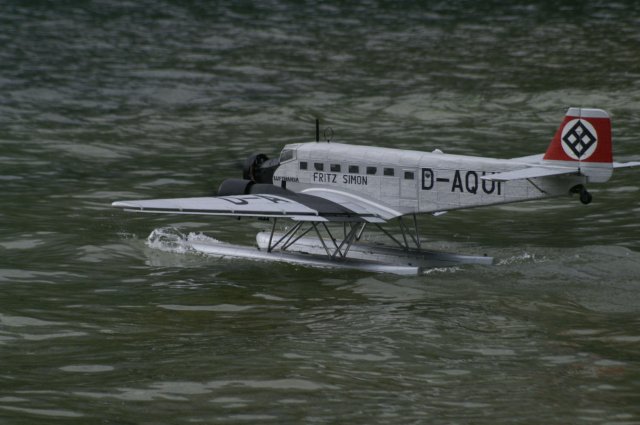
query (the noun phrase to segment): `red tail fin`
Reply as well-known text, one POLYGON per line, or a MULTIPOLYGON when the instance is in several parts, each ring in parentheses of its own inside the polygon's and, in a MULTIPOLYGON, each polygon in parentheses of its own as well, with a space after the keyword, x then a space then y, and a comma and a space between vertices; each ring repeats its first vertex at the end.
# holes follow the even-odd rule
POLYGON ((544 160, 553 161, 564 161, 584 163, 606 163, 611 164, 613 160, 612 154, 611 122, 608 114, 604 110, 596 109, 569 108, 562 123, 556 133, 544 156, 544 160))

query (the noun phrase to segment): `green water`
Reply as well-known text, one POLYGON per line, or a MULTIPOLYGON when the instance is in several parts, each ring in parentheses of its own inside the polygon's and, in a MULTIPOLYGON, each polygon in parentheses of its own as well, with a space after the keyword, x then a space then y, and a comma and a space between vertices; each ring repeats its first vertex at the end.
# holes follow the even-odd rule
POLYGON ((424 237, 436 247, 496 256, 495 267, 459 267, 412 278, 206 258, 145 243, 152 230, 172 228, 248 245, 265 224, 242 220, 127 214, 109 207, 113 200, 208 195, 228 176, 239 176, 242 160, 254 151, 275 155, 285 143, 313 140, 315 116, 334 130, 334 141, 497 157, 514 157, 543 152, 568 106, 600 107, 612 114, 616 160, 640 160, 640 7, 634 2, 471 2, 210 2, 8 1, 0 9, 0 424, 86 424, 283 423, 408 424, 583 423, 640 424, 640 201, 637 169, 617 172, 609 183, 590 187, 595 202, 585 207, 575 198, 457 212, 420 219, 424 237))

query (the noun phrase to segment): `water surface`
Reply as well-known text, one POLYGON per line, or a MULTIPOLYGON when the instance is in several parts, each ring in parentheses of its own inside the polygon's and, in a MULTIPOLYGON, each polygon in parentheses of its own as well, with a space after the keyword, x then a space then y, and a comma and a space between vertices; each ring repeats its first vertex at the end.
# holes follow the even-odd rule
POLYGON ((634 2, 601 3, 431 2, 425 5, 388 2, 339 3, 129 2, 93 1, 35 2, 7 1, 0 10, 0 341, 0 422, 13 424, 54 423, 447 423, 640 423, 640 244, 638 179, 635 171, 618 172, 608 184, 591 187, 595 202, 585 207, 574 198, 458 212, 420 219, 424 236, 436 247, 496 256, 496 266, 441 269, 413 278, 212 259, 145 244, 152 230, 170 227, 218 239, 251 244, 262 224, 246 220, 131 215, 110 208, 112 200, 213 194, 224 177, 237 176, 243 159, 253 151, 276 155, 283 144, 313 140, 313 121, 318 116, 340 142, 508 158, 543 152, 568 106, 599 107, 612 114, 616 160, 638 160, 640 124, 640 7, 634 2))

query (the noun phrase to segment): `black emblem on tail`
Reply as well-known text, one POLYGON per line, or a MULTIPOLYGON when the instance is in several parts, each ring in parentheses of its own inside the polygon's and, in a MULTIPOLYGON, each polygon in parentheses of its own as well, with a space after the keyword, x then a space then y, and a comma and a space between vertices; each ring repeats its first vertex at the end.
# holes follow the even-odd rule
POLYGON ((575 155, 576 159, 580 159, 597 141, 596 136, 585 126, 581 120, 576 120, 575 124, 563 135, 562 140, 563 144, 571 150, 575 155))

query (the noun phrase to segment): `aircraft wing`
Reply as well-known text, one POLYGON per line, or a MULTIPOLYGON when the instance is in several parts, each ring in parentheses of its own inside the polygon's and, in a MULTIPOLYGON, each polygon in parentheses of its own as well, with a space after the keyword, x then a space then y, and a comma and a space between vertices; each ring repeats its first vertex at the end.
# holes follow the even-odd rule
POLYGON ((112 206, 121 208, 127 211, 155 213, 189 214, 221 216, 278 217, 284 217, 299 221, 353 221, 386 222, 385 218, 380 216, 378 211, 354 207, 354 205, 344 206, 330 200, 315 196, 291 192, 290 194, 256 194, 213 197, 179 198, 123 201, 112 202, 112 206))
POLYGON ((310 188, 303 191, 304 194, 323 199, 340 205, 359 215, 366 217, 377 217, 381 221, 369 220, 365 220, 371 222, 384 222, 390 219, 403 215, 401 212, 381 204, 381 203, 370 200, 354 194, 335 189, 325 188, 310 188))
POLYGON ((505 181, 551 176, 574 174, 579 174, 579 167, 550 167, 534 166, 513 171, 504 172, 482 176, 481 178, 485 180, 504 182, 505 181))

